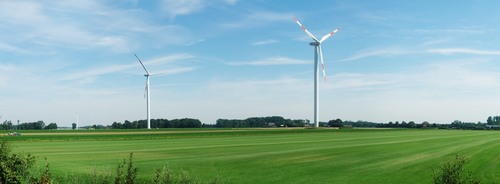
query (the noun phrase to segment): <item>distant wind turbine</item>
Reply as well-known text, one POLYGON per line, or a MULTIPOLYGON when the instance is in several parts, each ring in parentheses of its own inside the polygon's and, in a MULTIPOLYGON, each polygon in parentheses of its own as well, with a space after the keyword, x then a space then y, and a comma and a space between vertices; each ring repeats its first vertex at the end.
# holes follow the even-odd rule
POLYGON ((319 127, 319 103, 318 105, 319 96, 318 83, 319 85, 318 79, 319 75, 318 58, 318 54, 321 61, 321 65, 324 78, 325 82, 326 80, 326 76, 324 66, 323 56, 322 54, 321 43, 323 42, 338 31, 338 29, 336 29, 324 36, 319 40, 304 27, 297 19, 298 18, 293 17, 293 18, 298 25, 302 28, 309 37, 313 39, 313 42, 310 42, 309 45, 314 46, 314 121, 315 127, 319 127))
POLYGON ((150 122, 150 77, 155 76, 166 74, 167 73, 162 73, 150 74, 146 67, 145 66, 135 53, 134 54, 135 56, 138 60, 142 66, 146 73, 146 74, 143 75, 146 77, 145 97, 147 98, 147 128, 150 129, 151 129, 150 122))
POLYGON ((78 131, 79 121, 79 114, 80 113, 76 112, 76 128, 78 131))

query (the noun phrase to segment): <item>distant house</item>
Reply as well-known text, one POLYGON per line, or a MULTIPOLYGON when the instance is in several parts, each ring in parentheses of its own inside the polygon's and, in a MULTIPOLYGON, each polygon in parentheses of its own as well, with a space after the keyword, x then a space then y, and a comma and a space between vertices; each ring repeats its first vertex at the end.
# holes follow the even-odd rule
POLYGON ((276 124, 271 122, 272 123, 267 123, 267 126, 270 127, 276 127, 276 124))
POLYGON ((500 125, 486 125, 486 128, 491 129, 500 129, 500 125))

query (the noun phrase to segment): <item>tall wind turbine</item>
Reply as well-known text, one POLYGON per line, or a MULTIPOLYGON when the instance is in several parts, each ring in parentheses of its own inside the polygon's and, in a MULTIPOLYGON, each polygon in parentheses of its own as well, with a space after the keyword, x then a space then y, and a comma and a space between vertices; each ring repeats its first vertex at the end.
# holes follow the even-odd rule
POLYGON ((78 131, 79 123, 79 114, 80 113, 76 112, 76 128, 78 131))
POLYGON ((147 98, 147 128, 150 129, 151 129, 150 122, 150 77, 152 76, 156 76, 164 74, 166 74, 167 73, 162 73, 150 74, 146 67, 145 66, 135 53, 134 54, 135 56, 138 60, 142 66, 146 73, 146 74, 143 75, 146 77, 145 97, 147 98))
POLYGON ((324 36, 319 40, 312 34, 294 17, 293 18, 298 25, 302 28, 309 37, 313 39, 313 42, 310 42, 309 45, 314 46, 314 121, 315 127, 319 127, 319 103, 318 105, 319 96, 318 83, 319 85, 318 79, 319 75, 318 56, 321 61, 321 65, 324 79, 326 82, 326 76, 324 66, 323 56, 322 54, 321 43, 323 42, 338 31, 338 29, 336 29, 332 31, 324 36))

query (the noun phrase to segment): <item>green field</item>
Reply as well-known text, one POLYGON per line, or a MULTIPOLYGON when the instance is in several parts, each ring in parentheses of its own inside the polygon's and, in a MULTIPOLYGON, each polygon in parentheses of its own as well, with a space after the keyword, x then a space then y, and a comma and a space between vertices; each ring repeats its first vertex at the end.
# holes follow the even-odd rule
POLYGON ((466 169, 473 172, 473 176, 481 179, 483 183, 500 183, 500 131, 428 130, 402 129, 353 129, 347 130, 319 129, 162 129, 156 130, 114 131, 60 131, 24 132, 20 137, 2 137, 14 140, 14 150, 18 152, 28 152, 37 156, 40 166, 44 165, 43 158, 47 158, 54 177, 72 173, 88 174, 96 171, 114 173, 118 163, 128 156, 130 152, 134 152, 134 164, 140 168, 139 179, 145 182, 151 182, 155 169, 160 168, 167 164, 176 172, 186 171, 199 180, 208 181, 217 174, 227 183, 432 183, 432 170, 438 170, 444 160, 452 160, 457 153, 471 159, 466 169))

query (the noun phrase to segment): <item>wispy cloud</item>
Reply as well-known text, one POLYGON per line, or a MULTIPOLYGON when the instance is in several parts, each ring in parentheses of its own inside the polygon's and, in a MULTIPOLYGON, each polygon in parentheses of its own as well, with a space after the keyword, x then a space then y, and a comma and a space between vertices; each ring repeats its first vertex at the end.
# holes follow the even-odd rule
POLYGON ((141 61, 143 61, 145 65, 166 64, 164 63, 167 63, 172 62, 189 59, 196 57, 190 54, 173 54, 175 55, 171 55, 154 58, 150 60, 142 60, 141 58, 141 61))
POLYGON ((446 48, 442 49, 432 49, 428 50, 429 53, 446 54, 463 54, 482 55, 500 55, 500 50, 480 50, 476 49, 460 48, 446 48))
POLYGON ((179 15, 185 15, 200 11, 205 7, 205 2, 201 0, 163 0, 162 4, 162 8, 163 8, 170 18, 174 18, 179 15))
POLYGON ((208 88, 213 90, 218 91, 222 89, 234 90, 235 89, 254 89, 258 91, 262 88, 266 88, 267 86, 286 85, 296 85, 300 83, 303 83, 303 80, 286 77, 281 77, 281 78, 269 80, 259 80, 253 79, 244 80, 222 81, 213 82, 208 84, 207 86, 208 88))
MULTIPOLYGON (((138 9, 124 9, 108 6, 101 1, 89 0, 79 4, 77 1, 51 2, 25 1, 0 1, 0 17, 4 17, 0 22, 4 34, 0 35, 0 50, 22 54, 51 52, 62 48, 76 50, 105 49, 117 52, 128 52, 135 48, 143 48, 147 42, 147 47, 160 47, 166 45, 189 45, 198 42, 200 38, 192 34, 190 30, 180 25, 158 24, 147 18, 152 14, 138 9), (79 21, 71 21, 76 19, 79 21)), ((181 12, 196 11, 191 8, 191 4, 204 4, 200 1, 186 1, 187 5, 183 7, 189 10, 176 9, 181 12)))
POLYGON ((266 39, 268 40, 262 40, 253 42, 250 44, 254 46, 267 45, 276 43, 279 41, 272 39, 266 39))
POLYGON ((22 54, 29 54, 34 53, 25 49, 20 48, 15 46, 4 43, 1 43, 0 41, 0 51, 10 52, 22 54))
POLYGON ((413 34, 448 34, 456 34, 460 35, 477 34, 483 34, 487 32, 485 30, 481 30, 469 28, 460 28, 452 29, 454 28, 450 28, 448 29, 402 29, 399 31, 400 33, 413 34))
POLYGON ((233 62, 229 62, 226 64, 230 65, 234 65, 238 66, 243 65, 262 66, 275 65, 293 65, 308 64, 311 62, 309 61, 296 59, 285 57, 273 57, 269 58, 266 58, 261 60, 233 62))
POLYGON ((333 79, 332 82, 324 84, 326 88, 341 89, 361 90, 365 90, 368 88, 384 86, 396 83, 395 78, 391 78, 391 76, 380 74, 369 74, 351 73, 347 73, 346 72, 337 74, 331 77, 333 79))
POLYGON ((406 54, 412 53, 414 52, 398 47, 389 47, 387 48, 380 48, 367 50, 359 52, 347 58, 343 59, 343 61, 352 61, 362 59, 369 57, 388 57, 406 54))
POLYGON ((254 12, 250 14, 249 14, 241 20, 239 20, 236 22, 220 24, 222 27, 227 28, 243 28, 266 24, 271 22, 290 21, 292 16, 292 14, 288 13, 266 12, 254 12))
POLYGON ((189 15, 195 13, 201 12, 205 9, 212 6, 227 5, 235 5, 237 2, 237 0, 214 0, 210 1, 198 0, 162 0, 161 4, 160 5, 162 9, 168 16, 168 17, 172 19, 178 16, 185 15, 189 15))
POLYGON ((225 0, 227 4, 233 5, 237 3, 237 0, 225 0))
MULTIPOLYGON (((79 72, 70 73, 63 77, 62 80, 81 80, 89 82, 93 81, 99 76, 113 73, 122 72, 132 69, 141 67, 138 62, 134 63, 119 65, 114 65, 97 67, 86 70, 79 72)), ((189 59, 195 57, 188 54, 177 54, 175 55, 171 55, 157 58, 147 61, 143 61, 147 68, 156 65, 162 64, 189 59)), ((194 67, 179 67, 173 68, 167 70, 157 71, 148 71, 152 73, 174 74, 178 73, 191 71, 195 69, 194 67)))
POLYGON ((161 70, 155 73, 152 73, 152 75, 169 75, 183 73, 192 71, 196 69, 196 67, 178 67, 174 68, 165 70, 161 70))

